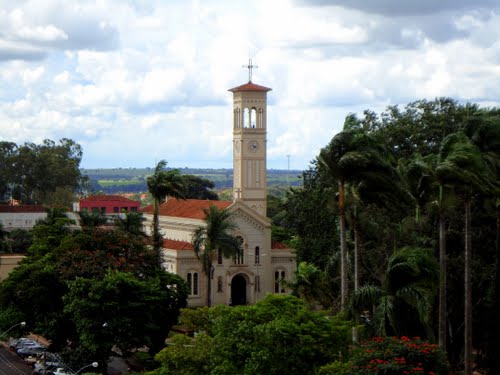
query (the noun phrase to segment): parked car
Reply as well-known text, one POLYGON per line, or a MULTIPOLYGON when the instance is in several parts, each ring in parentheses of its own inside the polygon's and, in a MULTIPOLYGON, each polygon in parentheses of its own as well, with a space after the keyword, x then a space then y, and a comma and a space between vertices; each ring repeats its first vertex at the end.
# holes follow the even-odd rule
POLYGON ((61 367, 61 363, 57 362, 46 362, 44 363, 42 361, 36 362, 33 367, 33 371, 32 374, 35 375, 44 375, 49 373, 53 373, 58 367, 61 367))
POLYGON ((16 351, 21 348, 29 346, 39 346, 40 344, 33 340, 26 338, 20 338, 15 345, 14 348, 16 351))
POLYGON ((46 347, 36 344, 38 345, 31 345, 20 348, 16 350, 17 355, 21 357, 21 358, 25 358, 29 356, 39 356, 43 354, 46 350, 46 347))
POLYGON ((35 341, 24 337, 20 337, 22 338, 13 339, 9 340, 9 347, 13 350, 19 348, 28 343, 36 343, 35 341))
POLYGON ((29 365, 33 365, 39 360, 38 356, 29 355, 28 357, 23 357, 24 361, 29 365))
MULTIPOLYGON (((62 367, 58 367, 50 374, 55 375, 74 375, 70 370, 62 367)), ((46 374, 48 374, 47 372, 46 374)))

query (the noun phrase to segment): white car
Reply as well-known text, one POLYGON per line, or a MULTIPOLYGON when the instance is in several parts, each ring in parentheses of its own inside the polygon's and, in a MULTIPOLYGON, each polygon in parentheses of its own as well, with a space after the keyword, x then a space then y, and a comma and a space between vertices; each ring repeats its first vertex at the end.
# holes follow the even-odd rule
POLYGON ((53 373, 55 375, 74 375, 71 371, 67 369, 62 367, 57 367, 53 373))

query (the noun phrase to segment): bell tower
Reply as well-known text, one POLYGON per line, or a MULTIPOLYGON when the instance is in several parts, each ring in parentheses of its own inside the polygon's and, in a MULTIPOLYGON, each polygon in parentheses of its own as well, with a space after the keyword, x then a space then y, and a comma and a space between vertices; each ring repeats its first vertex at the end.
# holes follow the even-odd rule
POLYGON ((234 200, 241 200, 261 215, 267 216, 267 165, 266 161, 267 109, 267 92, 272 89, 252 83, 252 60, 250 60, 248 66, 243 66, 249 69, 249 80, 246 84, 230 89, 233 94, 233 194, 234 200))

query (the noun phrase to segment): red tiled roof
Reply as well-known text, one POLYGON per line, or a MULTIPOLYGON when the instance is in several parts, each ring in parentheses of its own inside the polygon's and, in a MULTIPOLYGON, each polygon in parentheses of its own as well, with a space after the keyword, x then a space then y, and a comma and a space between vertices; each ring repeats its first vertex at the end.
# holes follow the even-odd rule
MULTIPOLYGON (((205 215, 202 209, 208 208, 213 205, 220 209, 224 209, 231 205, 231 201, 198 200, 194 199, 180 200, 171 198, 160 205, 159 214, 161 216, 167 216, 197 219, 204 219, 205 215)), ((153 212, 153 205, 149 205, 139 210, 142 212, 152 214, 153 212)))
POLYGON ((120 195, 94 195, 81 199, 80 202, 84 202, 105 201, 118 201, 131 203, 131 202, 135 203, 139 203, 138 201, 132 200, 120 195))
POLYGON ((286 245, 278 241, 274 240, 272 240, 271 243, 271 249, 287 249, 290 248, 286 245))
POLYGON ((15 206, 9 205, 0 205, 0 213, 45 213, 46 211, 45 207, 41 205, 19 205, 15 206))
POLYGON ((267 87, 255 84, 250 81, 250 82, 228 90, 232 92, 247 91, 267 92, 272 90, 273 89, 267 87))
POLYGON ((183 241, 174 240, 170 239, 166 239, 163 243, 163 247, 166 249, 179 250, 193 250, 193 247, 191 243, 183 241))

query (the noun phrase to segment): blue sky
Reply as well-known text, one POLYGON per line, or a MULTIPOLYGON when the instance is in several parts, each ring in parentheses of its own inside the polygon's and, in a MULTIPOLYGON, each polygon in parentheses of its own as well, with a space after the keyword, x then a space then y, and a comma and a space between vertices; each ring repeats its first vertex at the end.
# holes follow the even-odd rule
POLYGON ((241 67, 251 58, 258 67, 253 74, 253 82, 270 87, 268 115, 268 168, 286 169, 289 155, 291 169, 305 169, 323 146, 341 129, 346 115, 369 109, 380 113, 389 105, 403 105, 414 100, 448 96, 463 102, 474 102, 487 107, 498 106, 500 101, 500 2, 496 0, 309 0, 124 1, 120 0, 79 1, 75 0, 0 0, 0 140, 38 143, 45 139, 71 138, 83 146, 83 168, 140 167, 154 166, 157 160, 166 159, 171 167, 230 168, 232 163, 232 109, 230 89, 248 81, 248 72, 241 67))

